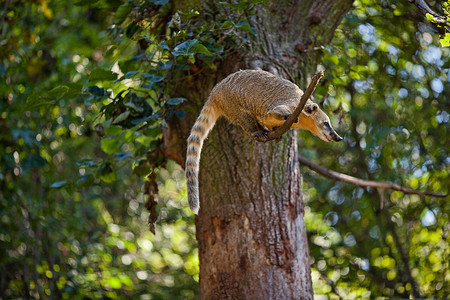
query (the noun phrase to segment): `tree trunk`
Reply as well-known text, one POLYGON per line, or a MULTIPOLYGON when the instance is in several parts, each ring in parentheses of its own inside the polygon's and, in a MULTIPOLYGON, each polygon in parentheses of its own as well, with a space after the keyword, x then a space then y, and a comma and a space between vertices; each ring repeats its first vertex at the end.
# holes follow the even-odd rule
MULTIPOLYGON (((204 144, 200 167, 200 193, 201 209, 196 221, 196 225, 200 264, 200 288, 203 299, 313 299, 306 230, 303 218, 303 205, 301 189, 301 178, 297 154, 297 132, 289 131, 280 142, 259 143, 244 134, 240 128, 220 118, 204 144)), ((186 150, 185 140, 193 123, 214 84, 227 75, 242 68, 261 68, 295 81, 301 88, 305 89, 307 80, 315 70, 320 54, 316 49, 319 35, 321 44, 329 42, 336 27, 351 4, 350 0, 324 0, 292 1, 273 1, 258 5, 254 10, 256 16, 250 24, 257 29, 258 35, 252 39, 252 50, 234 52, 213 74, 206 71, 177 86, 176 94, 188 98, 192 111, 185 119, 172 119, 165 134, 166 154, 183 164, 186 150)), ((229 16, 231 10, 212 1, 201 1, 205 10, 213 9, 215 14, 228 15, 229 19, 236 20, 237 16, 229 16)), ((194 6, 198 10, 198 1, 180 1, 175 1, 175 8, 187 11, 194 6)))

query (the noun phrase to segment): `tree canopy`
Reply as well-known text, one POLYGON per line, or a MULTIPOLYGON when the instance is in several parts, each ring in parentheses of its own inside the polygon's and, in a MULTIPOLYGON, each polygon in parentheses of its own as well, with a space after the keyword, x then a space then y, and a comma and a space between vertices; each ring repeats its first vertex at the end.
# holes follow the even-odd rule
MULTIPOLYGON (((252 51, 252 38, 259 33, 252 25, 253 8, 266 2, 259 0, 217 2, 217 6, 226 6, 234 17, 230 20, 203 14, 201 1, 192 1, 192 11, 180 11, 170 0, 122 1, 5 0, 0 7, 0 244, 0 294, 7 298, 25 297, 92 298, 192 299, 198 296, 198 265, 193 214, 188 210, 184 175, 177 157, 161 154, 163 129, 171 118, 184 118, 189 108, 185 98, 172 92, 179 81, 191 81, 196 73, 213 69, 233 51, 252 51)), ((320 56, 325 74, 315 93, 315 101, 321 104, 344 141, 331 146, 305 132, 300 132, 299 147, 301 155, 327 168, 368 180, 388 181, 415 189, 448 194, 448 134, 450 82, 450 50, 442 46, 432 23, 420 14, 416 7, 406 1, 357 0, 336 31, 331 44, 322 46, 319 39, 297 50, 320 56)), ((332 298, 411 297, 444 297, 450 294, 448 283, 450 254, 448 243, 450 205, 447 198, 425 197, 394 191, 359 187, 325 178, 303 167, 306 228, 309 240, 314 293, 328 295, 332 298)), ((434 11, 442 11, 439 3, 428 1, 434 11)))

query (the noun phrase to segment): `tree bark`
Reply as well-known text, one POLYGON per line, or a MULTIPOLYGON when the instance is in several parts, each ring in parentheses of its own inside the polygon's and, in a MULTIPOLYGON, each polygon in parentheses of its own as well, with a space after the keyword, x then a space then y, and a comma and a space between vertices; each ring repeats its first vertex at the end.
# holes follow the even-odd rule
MULTIPOLYGON (((204 144, 200 167, 200 192, 201 208, 196 220, 196 225, 200 264, 200 288, 203 299, 313 299, 306 229, 303 218, 304 211, 301 189, 301 178, 297 153, 297 133, 293 131, 286 133, 279 143, 274 142, 260 143, 245 135, 239 128, 220 118, 204 144)), ((260 68, 295 81, 304 90, 308 80, 314 72, 320 56, 315 47, 321 43, 329 42, 335 29, 353 2, 349 0, 272 1, 258 5, 254 10, 256 17, 251 19, 251 25, 257 29, 258 35, 252 38, 251 50, 234 52, 218 67, 216 72, 207 70, 194 76, 193 80, 177 82, 175 94, 189 98, 186 108, 187 118, 170 120, 164 137, 166 154, 183 164, 186 150, 186 139, 193 123, 213 86, 228 74, 243 68, 260 68)), ((204 10, 213 9, 209 14, 221 14, 233 20, 237 19, 226 6, 219 6, 216 1, 202 1, 204 10)), ((198 9, 198 1, 180 1, 175 1, 175 8, 187 11, 191 8, 198 9)))

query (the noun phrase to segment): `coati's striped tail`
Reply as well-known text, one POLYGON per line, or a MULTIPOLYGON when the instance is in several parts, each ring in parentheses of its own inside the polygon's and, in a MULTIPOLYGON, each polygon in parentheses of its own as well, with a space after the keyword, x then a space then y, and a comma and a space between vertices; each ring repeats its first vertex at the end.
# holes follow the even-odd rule
POLYGON ((192 128, 190 135, 187 141, 187 147, 186 164, 185 168, 187 184, 188 202, 191 209, 197 215, 200 207, 199 198, 199 186, 198 179, 200 156, 203 143, 209 132, 213 127, 216 121, 219 116, 209 100, 203 108, 200 114, 192 128))

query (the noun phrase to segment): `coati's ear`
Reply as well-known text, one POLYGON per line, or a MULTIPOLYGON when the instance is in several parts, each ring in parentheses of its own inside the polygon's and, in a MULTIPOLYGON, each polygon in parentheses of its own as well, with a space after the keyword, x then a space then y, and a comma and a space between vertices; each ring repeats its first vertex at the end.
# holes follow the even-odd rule
POLYGON ((304 112, 308 115, 318 110, 319 108, 317 104, 316 103, 312 103, 312 104, 307 106, 304 108, 304 112))

